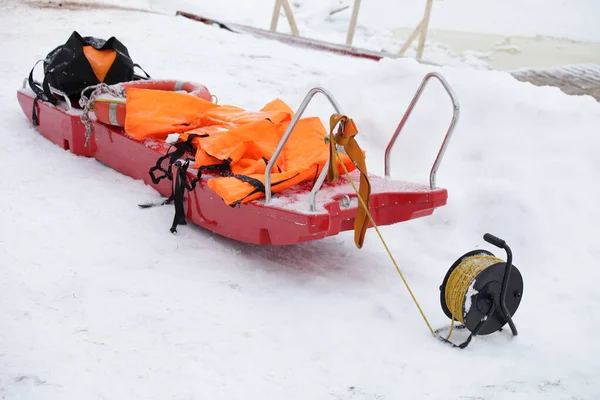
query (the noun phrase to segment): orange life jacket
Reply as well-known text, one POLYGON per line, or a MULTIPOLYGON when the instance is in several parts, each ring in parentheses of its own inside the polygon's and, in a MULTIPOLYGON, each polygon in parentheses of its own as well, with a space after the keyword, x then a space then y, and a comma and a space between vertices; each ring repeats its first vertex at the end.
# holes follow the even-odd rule
MULTIPOLYGON (((217 105, 189 94, 147 89, 127 88, 125 132, 139 140, 149 137, 164 141, 169 133, 178 133, 182 142, 191 134, 199 135, 191 139, 195 149, 195 167, 220 164, 228 160, 231 175, 213 178, 208 181, 208 186, 218 194, 229 205, 247 202, 264 196, 264 188, 260 190, 258 182, 263 185, 265 168, 294 114, 288 105, 280 99, 275 99, 256 112, 229 105, 217 105)), ((279 192, 304 181, 311 180, 318 176, 330 156, 329 145, 324 141, 328 133, 318 117, 300 118, 282 151, 271 174, 272 192, 279 192)), ((357 168, 347 155, 340 154, 343 163, 350 172, 357 168)), ((343 169, 336 158, 337 168, 341 174, 343 169)))

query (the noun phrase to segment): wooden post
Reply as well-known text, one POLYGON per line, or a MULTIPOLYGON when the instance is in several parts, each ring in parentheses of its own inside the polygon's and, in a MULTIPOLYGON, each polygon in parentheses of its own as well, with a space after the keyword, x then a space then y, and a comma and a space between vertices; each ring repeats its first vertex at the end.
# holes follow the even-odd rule
POLYGON ((421 30, 421 28, 423 21, 420 21, 418 25, 416 27, 411 33, 399 51, 399 54, 403 55, 408 48, 409 48, 411 44, 419 34, 421 30))
POLYGON ((292 10, 288 2, 288 0, 279 0, 283 5, 285 12, 287 18, 291 28, 292 34, 295 36, 299 36, 299 33, 298 28, 295 21, 292 10))
POLYGON ((419 36, 419 40, 416 59, 419 61, 421 61, 424 49, 425 42, 428 30, 429 23, 432 7, 433 0, 427 0, 425 11, 423 19, 422 19, 411 33, 399 51, 399 54, 403 55, 410 46, 417 36, 419 36))
POLYGON ((290 26, 293 36, 299 36, 298 28, 293 15, 293 12, 287 0, 276 0, 275 3, 272 19, 270 29, 270 31, 274 32, 277 30, 278 20, 282 5, 283 6, 285 14, 290 26))
POLYGON ((355 0, 354 3, 350 24, 348 32, 346 41, 346 45, 350 46, 352 43, 357 21, 361 0, 355 0))
POLYGON ((428 0, 426 5, 425 14, 421 26, 421 34, 418 46, 417 55, 417 60, 421 61, 423 53, 425 42, 428 30, 428 28, 432 7, 433 0, 428 0))
POLYGON ((275 3, 270 29, 270 31, 275 32, 277 27, 280 12, 281 8, 281 0, 276 0, 275 3))

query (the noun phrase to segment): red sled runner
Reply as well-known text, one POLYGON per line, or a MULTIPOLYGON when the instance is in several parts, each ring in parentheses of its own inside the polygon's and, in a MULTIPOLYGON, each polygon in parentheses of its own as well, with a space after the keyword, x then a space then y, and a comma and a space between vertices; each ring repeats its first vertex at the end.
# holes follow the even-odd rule
MULTIPOLYGON (((180 202, 175 201, 176 212, 180 216, 179 224, 184 224, 186 220, 225 237, 238 241, 256 244, 286 245, 317 240, 355 229, 355 220, 361 206, 356 188, 342 175, 336 183, 326 182, 327 164, 311 182, 305 181, 272 195, 271 173, 287 141, 314 95, 320 93, 328 99, 337 114, 343 114, 340 105, 327 90, 317 87, 309 91, 288 125, 268 163, 264 175, 264 196, 233 206, 229 205, 209 187, 208 180, 215 176, 210 171, 204 174, 190 187, 198 172, 193 166, 193 154, 187 153, 176 159, 169 153, 170 143, 152 138, 137 139, 128 134, 123 125, 124 111, 123 99, 111 98, 111 93, 129 86, 175 91, 182 90, 196 96, 210 98, 210 94, 204 86, 186 82, 155 80, 132 81, 113 85, 105 85, 104 100, 98 95, 95 108, 75 106, 72 97, 49 86, 57 104, 40 99, 32 89, 27 86, 27 79, 16 95, 24 113, 44 137, 62 148, 80 156, 92 157, 115 170, 132 178, 142 180, 167 198, 180 197, 180 202), (169 179, 157 180, 151 170, 154 165, 167 172, 156 160, 166 160, 170 156, 169 179), (180 179, 187 185, 175 185, 180 179)), ((459 107, 454 93, 444 78, 436 73, 428 73, 423 80, 387 146, 385 154, 385 178, 369 174, 370 188, 368 208, 376 225, 389 225, 429 215, 447 202, 447 190, 436 186, 436 174, 458 119, 459 107), (453 117, 430 172, 429 186, 390 179, 390 153, 399 134, 430 78, 437 78, 450 96, 454 107, 453 117)), ((354 182, 360 181, 360 173, 356 170, 350 173, 354 182)))

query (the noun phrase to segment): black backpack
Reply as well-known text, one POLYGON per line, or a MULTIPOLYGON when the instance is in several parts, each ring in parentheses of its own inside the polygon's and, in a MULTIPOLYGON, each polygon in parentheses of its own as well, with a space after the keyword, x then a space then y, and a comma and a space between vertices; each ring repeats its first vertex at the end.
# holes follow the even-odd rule
POLYGON ((44 78, 41 84, 33 80, 34 65, 29 76, 29 85, 36 94, 34 102, 32 115, 34 124, 38 124, 36 108, 37 101, 41 99, 56 105, 59 98, 52 92, 52 88, 65 93, 69 100, 77 104, 83 90, 87 87, 103 83, 110 85, 135 80, 148 79, 149 75, 137 64, 133 62, 126 47, 113 36, 107 40, 91 37, 82 37, 78 32, 74 31, 64 45, 58 46, 48 54, 44 60, 44 78), (134 67, 140 68, 146 76, 135 75, 134 67))

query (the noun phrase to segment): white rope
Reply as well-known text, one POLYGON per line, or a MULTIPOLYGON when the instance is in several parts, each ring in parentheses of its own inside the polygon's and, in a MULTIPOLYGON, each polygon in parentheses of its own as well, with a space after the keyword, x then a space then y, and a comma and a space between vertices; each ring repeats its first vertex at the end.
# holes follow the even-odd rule
POLYGON ((125 91, 123 87, 119 85, 114 85, 110 86, 104 83, 100 83, 100 84, 87 87, 83 90, 79 102, 80 107, 82 107, 83 111, 81 118, 82 123, 86 126, 85 137, 85 147, 87 147, 90 138, 93 132, 92 129, 92 123, 89 114, 90 111, 93 107, 96 97, 103 94, 109 94, 118 98, 125 98, 125 91), (92 88, 94 89, 89 98, 85 96, 85 93, 92 88))

